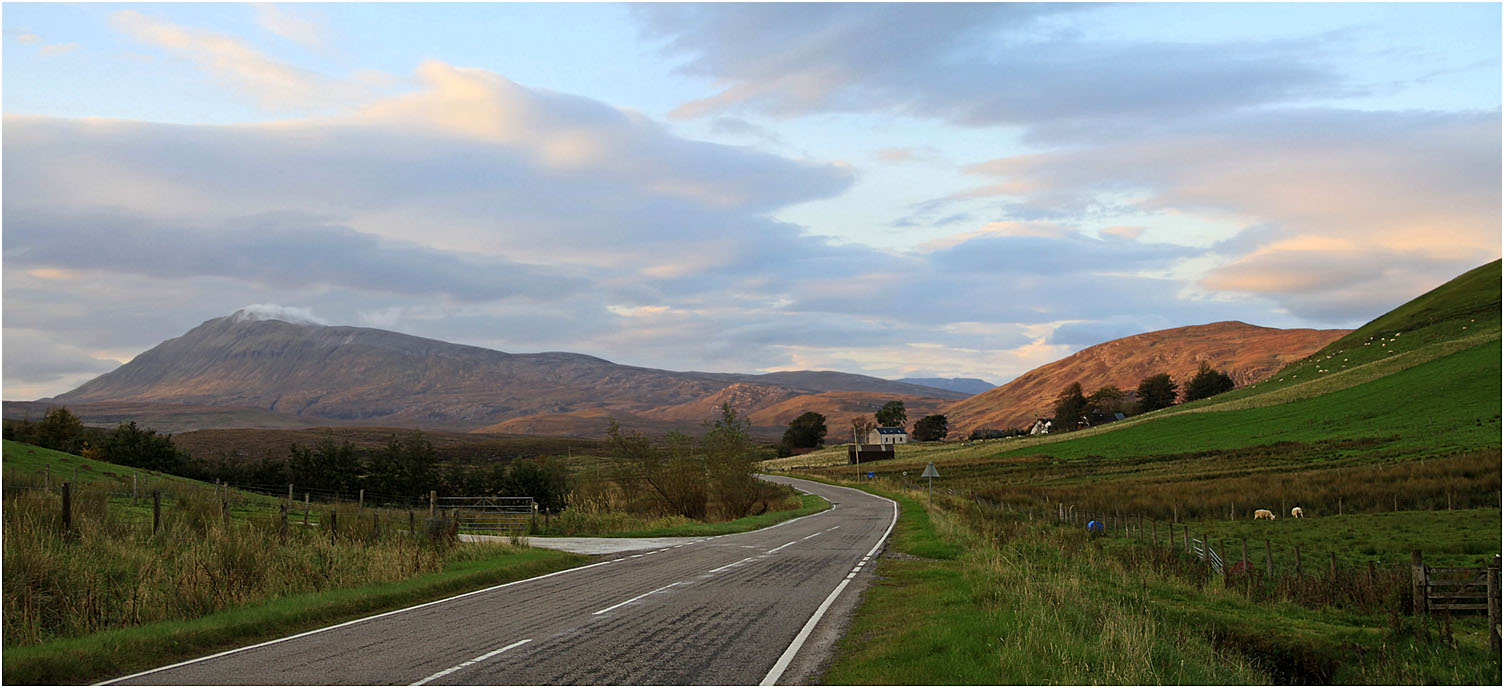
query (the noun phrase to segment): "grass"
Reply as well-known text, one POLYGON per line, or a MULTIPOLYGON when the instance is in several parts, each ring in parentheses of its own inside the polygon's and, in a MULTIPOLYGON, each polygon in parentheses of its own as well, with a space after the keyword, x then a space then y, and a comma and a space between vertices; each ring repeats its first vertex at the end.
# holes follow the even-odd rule
POLYGON ((1128 555, 1128 546, 1003 508, 937 495, 936 505, 925 510, 917 491, 882 480, 873 492, 899 498, 908 523, 935 525, 897 530, 889 549, 903 559, 885 555, 823 682, 839 684, 1071 684, 1498 683, 1500 663, 1488 652, 1485 625, 1475 617, 1443 623, 1355 609, 1303 605, 1291 600, 1252 598, 1165 549, 1159 558, 1128 555), (952 559, 912 559, 914 552, 936 547, 952 552, 952 559), (925 520, 909 515, 913 511, 928 511, 925 520))

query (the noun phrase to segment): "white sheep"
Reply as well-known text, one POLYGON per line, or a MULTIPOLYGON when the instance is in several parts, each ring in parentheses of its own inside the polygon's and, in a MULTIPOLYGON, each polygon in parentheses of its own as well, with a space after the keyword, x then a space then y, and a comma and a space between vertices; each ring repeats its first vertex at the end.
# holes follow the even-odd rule
POLYGON ((1303 518, 1303 511, 1301 507, 1297 506, 1291 509, 1291 518, 1303 518))
POLYGON ((1276 517, 1274 513, 1267 509, 1259 509, 1254 512, 1254 520, 1259 520, 1264 519, 1271 520, 1275 520, 1276 517))

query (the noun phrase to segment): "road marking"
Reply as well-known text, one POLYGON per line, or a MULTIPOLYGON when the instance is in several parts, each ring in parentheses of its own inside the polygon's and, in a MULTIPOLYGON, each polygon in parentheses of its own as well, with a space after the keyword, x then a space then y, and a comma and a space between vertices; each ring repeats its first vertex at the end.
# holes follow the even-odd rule
POLYGON ((799 541, 795 540, 797 541, 792 541, 779 546, 773 549, 768 551, 767 554, 770 554, 778 551, 793 544, 795 544, 799 541))
MULTIPOLYGON (((779 680, 810 635, 815 627, 834 601, 853 579, 857 573, 853 572, 842 581, 822 603, 764 678, 760 684, 764 686, 773 685, 779 680)), ((884 543, 894 528, 899 514, 897 502, 877 495, 869 495, 888 501, 892 504, 893 510, 892 521, 883 535, 865 557, 872 557, 884 543)))
POLYGON ((305 637, 381 618, 490 592, 520 584, 605 565, 613 562, 599 562, 498 585, 416 605, 345 622, 289 636, 251 645, 140 672, 126 676, 101 682, 93 685, 106 685, 238 653, 305 637))
POLYGON ((479 662, 484 661, 505 652, 530 642, 533 639, 525 639, 520 641, 482 655, 445 670, 440 671, 410 685, 415 686, 424 685, 434 680, 479 662))
POLYGON ((619 603, 593 613, 593 615, 599 615, 639 600, 656 593, 678 585, 683 581, 670 584, 619 603))
POLYGON ((753 559, 757 557, 748 557, 738 561, 720 567, 706 572, 712 574, 724 570, 753 559))

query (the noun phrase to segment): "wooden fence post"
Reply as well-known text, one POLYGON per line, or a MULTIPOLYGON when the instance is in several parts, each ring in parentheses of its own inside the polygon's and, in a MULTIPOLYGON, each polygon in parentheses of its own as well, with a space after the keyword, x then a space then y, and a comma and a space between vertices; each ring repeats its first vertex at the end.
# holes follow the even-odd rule
POLYGON ((1413 614, 1428 614, 1428 607, 1426 597, 1426 575, 1421 550, 1415 549, 1411 553, 1412 587, 1413 604, 1412 609, 1413 614))
POLYGON ((161 515, 160 490, 154 490, 152 494, 153 500, 153 535, 156 535, 160 530, 161 515))
POLYGON ((331 509, 329 516, 329 527, 332 540, 337 533, 337 510, 331 509))
POLYGON ((1496 555, 1493 566, 1488 569, 1487 591, 1488 617, 1489 621, 1491 650, 1496 657, 1501 652, 1501 620, 1500 597, 1500 572, 1499 557, 1496 555))
POLYGON ((62 483, 61 502, 61 510, 62 528, 65 534, 71 533, 72 529, 71 508, 71 487, 72 483, 68 482, 62 483))
POLYGON ((1301 563, 1301 554, 1299 545, 1294 545, 1294 559, 1295 563, 1294 565, 1296 577, 1298 578, 1302 576, 1301 563))
POLYGON ((1191 548, 1190 527, 1188 523, 1183 530, 1183 534, 1185 550, 1188 554, 1192 552, 1191 548))
POLYGON ((289 483, 288 487, 287 506, 290 511, 294 502, 294 491, 293 493, 294 485, 289 483))
POLYGON ((50 492, 50 464, 45 465, 45 480, 44 485, 46 490, 50 492))
POLYGON ((435 513, 436 505, 436 491, 430 491, 429 510, 429 516, 430 518, 434 517, 435 513))
POLYGON ((1373 560, 1369 560, 1367 569, 1368 583, 1371 588, 1374 585, 1376 576, 1375 571, 1375 563, 1373 560))
POLYGON ((1340 517, 1343 513, 1343 502, 1341 497, 1339 497, 1339 515, 1340 517))
POLYGON ((139 491, 138 474, 134 473, 132 475, 132 506, 136 506, 139 498, 139 491))
POLYGON ((305 492, 303 519, 303 525, 308 527, 309 521, 309 493, 305 492))
POLYGON ((1337 568, 1335 552, 1329 552, 1329 566, 1331 579, 1335 582, 1337 577, 1337 568))
POLYGON ((410 536, 416 534, 415 527, 415 516, 413 511, 410 509, 408 510, 409 522, 409 527, 408 532, 410 536))
POLYGON ((288 507, 286 503, 279 505, 280 517, 279 536, 284 542, 288 532, 288 523, 287 519, 288 515, 288 507))
POLYGON ((360 509, 364 509, 364 499, 365 489, 361 488, 359 491, 359 500, 358 505, 360 509))
POLYGON ((1271 580, 1273 576, 1272 551, 1270 541, 1266 538, 1265 542, 1266 548, 1266 574, 1271 580))

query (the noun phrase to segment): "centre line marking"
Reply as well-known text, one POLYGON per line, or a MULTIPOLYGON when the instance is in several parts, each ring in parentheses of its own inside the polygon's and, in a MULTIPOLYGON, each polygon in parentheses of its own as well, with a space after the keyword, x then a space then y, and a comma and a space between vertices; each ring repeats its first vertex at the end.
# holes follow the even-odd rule
POLYGON ((748 557, 738 561, 717 568, 709 571, 706 573, 715 573, 725 569, 727 569, 755 558, 755 557, 748 557))
POLYGON ((797 540, 796 540, 777 547, 767 552, 769 554, 776 552, 782 549, 798 542, 797 540))
POLYGON ((648 592, 598 611, 594 612, 593 615, 597 615, 602 614, 644 598, 648 596, 675 586, 680 584, 682 582, 676 582, 648 592))
POLYGON ((533 639, 525 639, 487 653, 450 668, 440 671, 410 685, 416 686, 425 684, 466 667, 491 658, 505 652, 530 642, 533 639))

